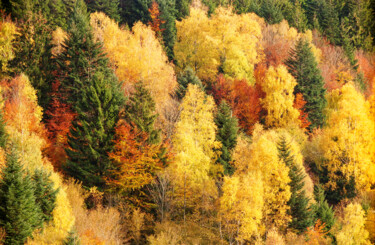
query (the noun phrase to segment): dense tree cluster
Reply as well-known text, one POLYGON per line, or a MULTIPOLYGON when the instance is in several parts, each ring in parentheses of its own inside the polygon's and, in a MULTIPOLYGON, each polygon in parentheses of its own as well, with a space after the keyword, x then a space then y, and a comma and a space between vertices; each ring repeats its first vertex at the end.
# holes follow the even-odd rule
POLYGON ((46 0, 1 0, 0 5, 0 244, 298 244, 368 244, 375 241, 374 211, 375 207, 375 109, 374 0, 304 0, 46 0))

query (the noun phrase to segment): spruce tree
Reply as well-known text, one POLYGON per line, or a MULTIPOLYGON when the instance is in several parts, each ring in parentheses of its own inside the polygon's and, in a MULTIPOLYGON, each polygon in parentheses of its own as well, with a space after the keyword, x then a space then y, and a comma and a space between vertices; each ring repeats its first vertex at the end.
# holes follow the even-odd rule
POLYGON ((305 176, 302 171, 302 168, 296 164, 293 156, 290 151, 290 145, 286 141, 285 136, 282 136, 278 144, 279 158, 288 166, 289 170, 289 176, 291 180, 290 184, 291 192, 291 197, 288 203, 290 208, 289 212, 292 217, 289 227, 296 230, 300 233, 302 233, 309 227, 313 224, 313 214, 309 206, 309 198, 307 198, 304 189, 304 180, 305 176))
POLYGON ((125 106, 124 118, 129 124, 133 124, 140 130, 147 133, 149 135, 148 142, 152 144, 156 144, 160 142, 160 129, 155 129, 154 125, 155 121, 158 116, 155 112, 155 102, 151 96, 150 91, 146 88, 142 82, 139 82, 134 86, 135 90, 131 95, 128 101, 125 106))
POLYGON ((34 195, 36 199, 36 204, 40 207, 42 214, 41 212, 43 222, 47 222, 52 220, 52 212, 56 205, 56 196, 59 190, 53 188, 53 182, 49 178, 51 174, 42 169, 36 169, 32 177, 33 184, 35 189, 34 191, 34 195))
POLYGON ((314 186, 314 198, 316 202, 316 203, 312 205, 312 209, 314 213, 314 219, 317 220, 317 219, 321 220, 321 222, 325 224, 325 228, 328 232, 334 224, 335 222, 334 212, 325 199, 325 196, 323 188, 319 185, 315 185, 317 186, 314 186))
POLYGON ((224 175, 232 175, 235 171, 234 167, 230 163, 232 160, 231 151, 235 146, 237 142, 238 130, 239 130, 238 121, 236 117, 232 115, 231 107, 224 101, 222 101, 219 107, 215 120, 218 130, 217 129, 216 139, 222 143, 222 146, 220 150, 222 154, 218 157, 217 162, 223 165, 224 169, 224 175))
POLYGON ((165 21, 163 22, 161 26, 164 45, 164 49, 170 61, 174 59, 174 53, 173 49, 175 44, 177 31, 175 21, 176 23, 176 10, 175 1, 158 0, 157 2, 159 3, 161 15, 160 18, 165 21))
POLYGON ((180 73, 177 78, 178 85, 176 90, 175 93, 178 100, 182 100, 186 93, 188 85, 190 84, 197 85, 204 91, 204 87, 201 81, 196 75, 192 68, 190 67, 186 67, 188 68, 185 68, 184 72, 180 73))
POLYGON ((2 171, 2 175, 0 179, 0 226, 4 228, 6 233, 6 236, 4 244, 14 245, 15 244, 24 244, 25 240, 31 235, 34 229, 41 226, 41 212, 39 208, 36 204, 33 185, 30 176, 23 170, 21 165, 15 152, 13 150, 7 157, 6 164, 2 171))
POLYGON ((7 142, 8 135, 7 134, 5 128, 5 123, 2 112, 0 112, 0 147, 4 149, 5 150, 7 142))
POLYGON ((77 114, 75 121, 73 121, 68 138, 68 147, 66 151, 68 159, 63 169, 70 175, 83 182, 83 185, 90 187, 95 186, 101 188, 105 188, 105 180, 109 170, 113 167, 108 155, 114 148, 113 139, 120 109, 123 105, 124 99, 120 89, 120 85, 115 75, 113 70, 109 68, 109 63, 102 50, 102 45, 94 41, 90 26, 86 7, 83 0, 77 0, 70 22, 69 38, 64 45, 66 49, 59 58, 59 64, 63 75, 62 84, 62 89, 66 94, 67 99, 77 114))
POLYGON ((263 0, 261 3, 261 5, 259 11, 259 15, 265 19, 268 24, 275 24, 279 23, 284 19, 281 8, 278 2, 276 2, 272 0, 263 0))
POLYGON ((119 3, 121 2, 118 0, 85 0, 86 3, 89 11, 92 12, 102 12, 104 13, 112 19, 116 21, 116 22, 120 22, 119 3))
POLYGON ((294 49, 290 53, 289 59, 285 62, 290 73, 294 76, 297 82, 294 92, 296 94, 301 92, 306 102, 304 109, 307 114, 308 112, 308 119, 312 125, 308 126, 310 131, 315 128, 322 127, 325 123, 325 116, 323 111, 327 103, 326 101, 324 83, 322 76, 315 58, 307 41, 303 39, 299 39, 294 49))

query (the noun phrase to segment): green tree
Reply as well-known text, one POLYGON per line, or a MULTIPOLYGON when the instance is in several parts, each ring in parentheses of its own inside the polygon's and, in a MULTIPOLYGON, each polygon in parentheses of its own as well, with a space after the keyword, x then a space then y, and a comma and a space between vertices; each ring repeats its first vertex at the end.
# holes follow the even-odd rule
POLYGON ((135 91, 131 95, 128 102, 126 103, 124 117, 126 121, 130 124, 134 124, 140 130, 148 134, 148 142, 152 144, 160 143, 160 130, 155 128, 154 123, 158 116, 155 112, 155 103, 149 91, 142 82, 138 82, 135 86, 135 91))
POLYGON ((153 0, 122 0, 120 1, 121 13, 121 23, 126 23, 130 27, 134 25, 137 21, 140 21, 145 24, 151 21, 150 16, 148 10, 152 1, 153 0))
POLYGON ((70 230, 69 235, 64 242, 64 245, 79 245, 81 244, 78 236, 76 232, 77 231, 71 231, 70 230))
POLYGON ((275 24, 280 23, 283 19, 284 18, 282 12, 280 4, 278 2, 271 0, 263 0, 261 3, 260 7, 259 12, 258 14, 265 19, 267 23, 271 24, 275 24))
POLYGON ((186 93, 188 85, 191 84, 196 85, 203 91, 204 91, 204 87, 201 81, 196 75, 194 71, 191 67, 186 67, 188 68, 185 68, 184 72, 180 73, 177 78, 178 85, 176 90, 175 93, 178 99, 181 100, 182 100, 186 93))
POLYGON ((112 163, 108 155, 114 148, 113 139, 116 125, 119 118, 119 112, 124 100, 120 89, 120 85, 112 69, 109 68, 108 60, 104 56, 101 44, 94 41, 89 23, 86 6, 83 0, 78 0, 70 21, 69 38, 64 45, 66 49, 59 58, 59 63, 62 74, 62 90, 66 93, 68 102, 72 105, 74 110, 77 114, 77 118, 72 124, 68 138, 68 147, 66 151, 68 158, 67 162, 64 167, 65 171, 70 175, 82 181, 85 186, 97 186, 101 188, 105 186, 105 178, 112 167, 112 163))
POLYGON ((34 195, 36 199, 36 203, 40 208, 42 212, 42 218, 43 222, 47 222, 52 220, 52 212, 56 205, 56 197, 58 190, 53 188, 53 182, 49 178, 51 174, 42 169, 36 169, 32 177, 32 180, 35 188, 34 195))
POLYGON ((113 19, 117 22, 120 22, 120 16, 119 7, 120 1, 118 0, 85 0, 86 3, 89 11, 92 12, 103 12, 112 19, 113 19))
POLYGON ((5 122, 3 117, 3 113, 1 111, 0 113, 0 147, 4 149, 5 149, 7 142, 8 135, 7 134, 5 127, 5 122))
POLYGON ((312 209, 314 213, 314 219, 316 220, 318 219, 322 221, 325 225, 326 232, 327 231, 329 231, 334 224, 335 222, 334 212, 332 208, 333 207, 330 207, 325 198, 325 196, 323 188, 319 185, 315 185, 314 188, 314 198, 316 202, 316 203, 312 205, 312 209))
POLYGON ((305 39, 299 39, 295 48, 291 51, 289 59, 285 62, 290 73, 296 78, 297 84, 294 90, 294 94, 301 93, 306 101, 305 107, 304 108, 306 113, 308 113, 308 120, 312 123, 309 127, 310 131, 315 128, 325 126, 325 117, 323 111, 327 103, 325 96, 324 82, 316 60, 311 50, 310 44, 305 39))
POLYGON ((189 6, 191 2, 191 0, 176 0, 176 19, 180 21, 184 18, 189 15, 189 6))
POLYGON ((176 19, 177 10, 176 12, 175 0, 172 1, 168 0, 158 0, 157 2, 159 3, 161 14, 161 19, 165 21, 162 23, 161 27, 163 31, 162 33, 164 45, 164 48, 169 59, 169 60, 173 60, 174 58, 174 54, 173 50, 176 39, 176 23, 175 25, 176 19))
POLYGON ((231 151, 236 146, 239 127, 237 118, 234 116, 232 116, 232 112, 230 106, 224 101, 222 101, 219 107, 217 114, 215 118, 215 122, 218 130, 216 136, 216 140, 222 143, 221 150, 220 148, 221 154, 219 158, 218 156, 217 162, 223 165, 224 169, 224 175, 232 175, 235 170, 233 165, 231 165, 232 157, 231 151))
POLYGON ((21 165, 15 152, 13 150, 7 157, 7 161, 2 173, 0 180, 0 226, 4 228, 6 233, 6 236, 4 244, 8 245, 19 244, 24 244, 25 240, 31 235, 35 228, 39 227, 41 224, 41 219, 40 210, 35 201, 34 191, 30 176, 23 170, 21 165))
POLYGON ((293 155, 291 155, 290 146, 286 140, 285 136, 281 136, 278 144, 279 158, 284 161, 284 162, 289 169, 289 176, 291 180, 289 184, 291 189, 291 197, 287 204, 290 206, 289 214, 293 217, 288 227, 295 229, 300 233, 304 232, 307 228, 313 225, 313 214, 309 206, 309 199, 306 195, 304 189, 304 179, 305 177, 302 171, 301 167, 296 164, 293 155))

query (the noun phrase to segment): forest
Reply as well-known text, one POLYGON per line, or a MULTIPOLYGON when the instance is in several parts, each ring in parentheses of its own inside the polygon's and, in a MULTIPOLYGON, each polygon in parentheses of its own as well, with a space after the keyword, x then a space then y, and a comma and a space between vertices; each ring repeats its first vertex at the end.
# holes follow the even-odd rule
POLYGON ((10 245, 29 244, 93 245, 142 244, 158 245, 241 244, 289 245, 316 244, 358 245, 375 243, 375 0, 0 0, 0 244, 10 245))

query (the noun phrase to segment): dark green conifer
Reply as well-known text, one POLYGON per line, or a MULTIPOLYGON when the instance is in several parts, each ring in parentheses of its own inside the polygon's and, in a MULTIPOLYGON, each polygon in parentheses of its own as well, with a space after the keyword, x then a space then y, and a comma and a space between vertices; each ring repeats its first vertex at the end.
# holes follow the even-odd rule
POLYGON ((235 146, 237 142, 238 130, 239 130, 238 121, 236 117, 232 115, 231 107, 224 101, 222 101, 219 107, 215 120, 218 130, 217 129, 216 139, 222 143, 221 151, 221 155, 217 160, 217 162, 223 165, 224 169, 224 175, 231 175, 235 172, 234 166, 230 164, 232 160, 231 151, 235 146))
POLYGON ((290 53, 290 58, 284 63, 287 65, 289 72, 293 75, 297 82, 294 92, 295 94, 302 93, 304 100, 305 98, 306 103, 304 108, 306 113, 308 113, 308 119, 311 124, 309 127, 310 131, 315 128, 322 127, 325 123, 325 116, 322 110, 325 108, 326 104, 324 81, 313 53, 312 52, 309 44, 306 40, 300 39, 297 43, 295 48, 290 53))
POLYGON ((284 18, 282 12, 281 7, 278 2, 271 0, 263 0, 261 3, 259 11, 259 15, 265 19, 268 24, 275 24, 280 23, 283 19, 284 18))
POLYGON ((290 145, 286 141, 285 136, 282 136, 278 144, 279 158, 284 161, 284 162, 289 169, 289 176, 291 180, 290 184, 291 192, 291 197, 287 204, 288 204, 290 208, 289 213, 292 218, 291 222, 289 223, 289 227, 298 231, 298 233, 303 233, 309 227, 313 224, 313 213, 309 206, 309 199, 306 195, 304 189, 304 180, 305 176, 302 171, 302 168, 296 164, 293 156, 290 151, 290 145))
POLYGON ((135 86, 135 91, 131 95, 128 101, 125 106, 124 118, 129 124, 133 124, 140 130, 147 133, 149 135, 148 142, 152 144, 160 143, 160 130, 155 128, 154 123, 158 116, 155 112, 155 102, 151 96, 150 91, 146 88, 142 82, 138 82, 135 86))
POLYGON ((36 199, 36 204, 40 207, 42 214, 41 213, 43 222, 47 222, 52 220, 52 212, 56 205, 56 196, 59 190, 53 188, 53 182, 49 178, 51 174, 42 169, 36 169, 33 175, 32 179, 34 186, 34 195, 36 199))
POLYGON ((161 26, 164 45, 164 49, 170 61, 174 59, 174 53, 173 49, 175 44, 177 31, 175 21, 176 23, 176 10, 175 1, 159 0, 158 0, 160 13, 161 11, 160 19, 164 21, 161 26))
POLYGON ((9 245, 20 244, 24 244, 25 240, 31 235, 34 229, 41 226, 41 212, 35 201, 34 190, 30 176, 23 170, 21 165, 15 152, 14 151, 7 155, 6 164, 2 171, 2 175, 0 179, 0 226, 4 228, 6 233, 6 236, 4 244, 9 245))
POLYGON ((204 92, 204 87, 201 81, 196 75, 192 68, 190 67, 186 67, 188 68, 185 68, 184 72, 179 74, 177 78, 178 85, 176 90, 175 93, 178 100, 182 100, 186 93, 188 85, 191 84, 198 85, 204 92))
POLYGON ((325 224, 325 228, 328 232, 334 224, 335 222, 334 212, 325 199, 325 196, 323 188, 319 185, 315 185, 314 188, 314 196, 316 203, 312 205, 312 209, 314 213, 314 216, 315 220, 319 219, 323 223, 325 224))
POLYGON ((117 22, 120 22, 120 16, 119 5, 120 1, 118 0, 85 0, 86 3, 89 11, 92 12, 102 12, 104 13, 112 19, 113 19, 117 22))

